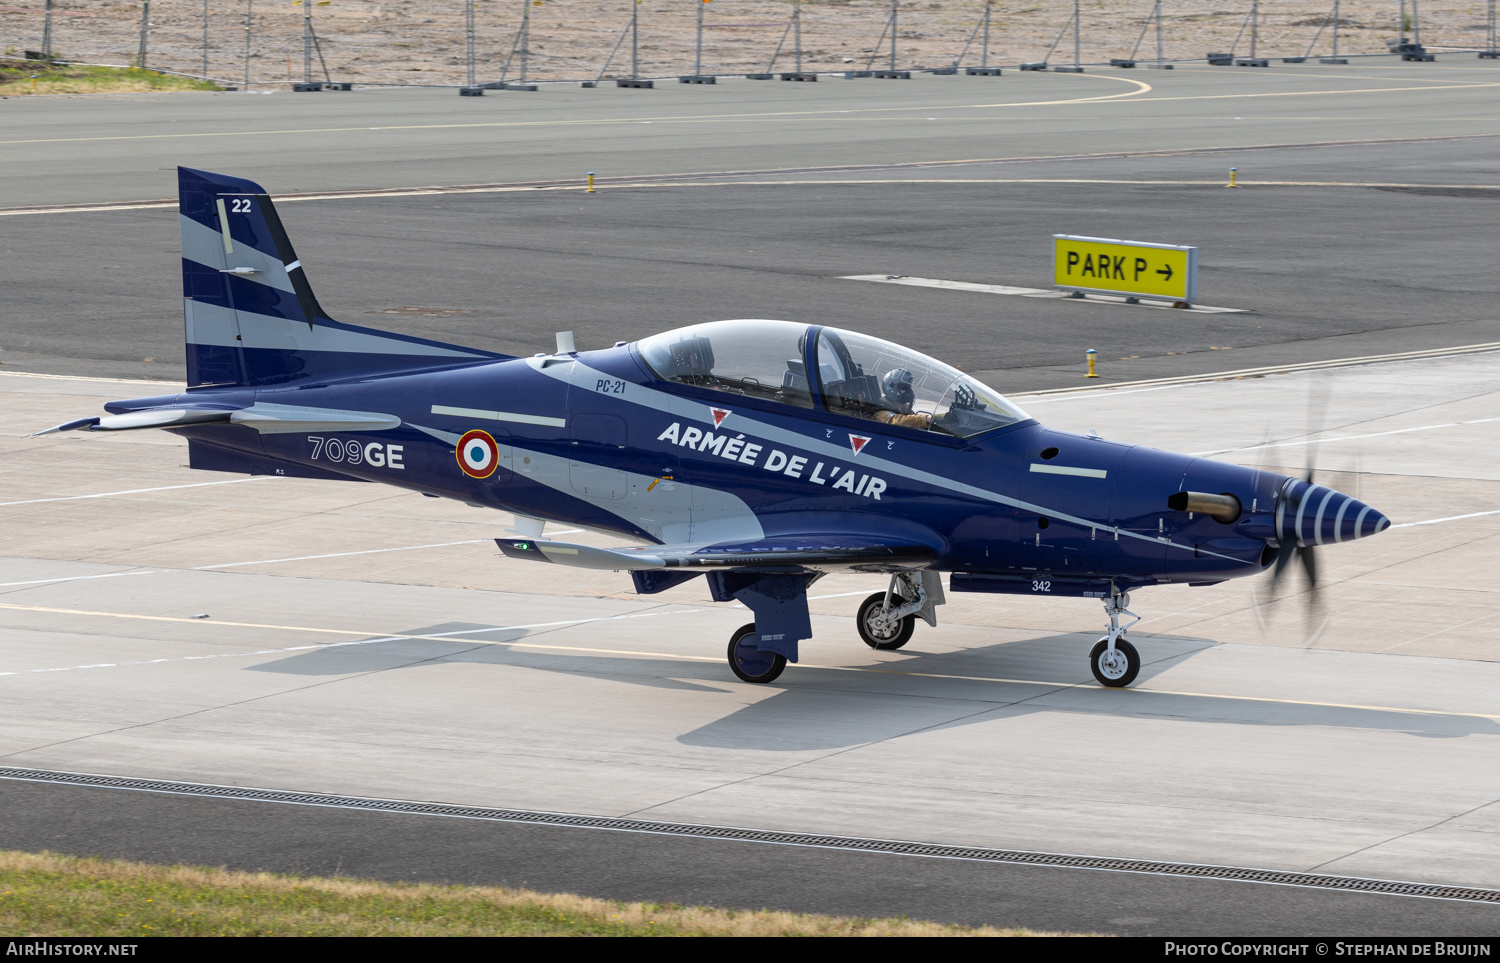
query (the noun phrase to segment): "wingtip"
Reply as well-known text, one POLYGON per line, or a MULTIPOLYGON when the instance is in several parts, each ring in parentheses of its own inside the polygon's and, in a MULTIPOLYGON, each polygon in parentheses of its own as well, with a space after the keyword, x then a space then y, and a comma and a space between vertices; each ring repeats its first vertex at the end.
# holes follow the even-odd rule
POLYGON ((91 427, 100 423, 100 416, 93 416, 74 420, 32 433, 29 437, 39 437, 67 431, 91 427))

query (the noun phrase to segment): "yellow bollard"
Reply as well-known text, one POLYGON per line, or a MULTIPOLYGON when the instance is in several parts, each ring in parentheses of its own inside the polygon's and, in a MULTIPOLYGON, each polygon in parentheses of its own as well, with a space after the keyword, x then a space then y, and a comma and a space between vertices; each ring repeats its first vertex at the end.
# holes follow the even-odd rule
POLYGON ((31 77, 33 90, 33 94, 37 94, 37 75, 33 74, 31 77))
POLYGON ((1225 186, 1228 188, 1237 188, 1238 186, 1236 182, 1237 168, 1230 168, 1229 171, 1230 176, 1229 183, 1225 186))
POLYGON ((1097 378, 1098 376, 1095 369, 1097 353, 1095 349, 1089 348, 1086 353, 1088 368, 1088 372, 1085 377, 1088 378, 1097 378))
POLYGON ((595 193, 594 180, 594 172, 588 172, 587 177, 587 188, 586 193, 595 193))

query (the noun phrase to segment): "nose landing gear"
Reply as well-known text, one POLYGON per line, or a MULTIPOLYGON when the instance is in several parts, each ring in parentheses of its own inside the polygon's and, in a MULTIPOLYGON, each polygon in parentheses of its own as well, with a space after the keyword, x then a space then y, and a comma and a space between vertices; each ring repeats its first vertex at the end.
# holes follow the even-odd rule
POLYGON ((1135 647, 1123 638, 1126 630, 1141 618, 1128 610, 1129 594, 1112 589, 1111 597, 1103 602, 1110 622, 1107 636, 1099 640, 1090 652, 1090 666, 1097 681, 1105 687, 1125 687, 1135 680, 1141 667, 1141 659, 1135 647), (1132 616, 1132 621, 1123 627, 1119 623, 1120 614, 1132 616))

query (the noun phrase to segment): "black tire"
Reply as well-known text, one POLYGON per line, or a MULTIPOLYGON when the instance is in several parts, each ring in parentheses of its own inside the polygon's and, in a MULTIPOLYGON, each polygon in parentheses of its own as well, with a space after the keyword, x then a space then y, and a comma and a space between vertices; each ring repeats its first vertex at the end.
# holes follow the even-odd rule
POLYGON ((1112 665, 1101 662, 1108 648, 1108 638, 1103 638, 1090 651, 1090 665, 1096 680, 1102 685, 1108 687, 1126 687, 1135 680, 1141 667, 1141 659, 1135 647, 1123 638, 1116 639, 1115 647, 1118 653, 1124 656, 1125 664, 1122 672, 1117 662, 1112 665))
MULTIPOLYGON (((893 650, 901 648, 912 638, 915 625, 915 615, 907 615, 900 620, 894 630, 882 635, 871 625, 871 620, 885 605, 886 592, 879 592, 868 597, 859 607, 856 618, 856 626, 862 640, 870 647, 879 650, 893 650)), ((893 607, 906 603, 905 599, 898 595, 892 599, 893 607)))
POLYGON ((785 669, 787 661, 783 655, 761 651, 753 646, 740 644, 748 637, 755 634, 755 624, 751 623, 741 627, 732 636, 728 646, 727 655, 731 669, 739 679, 748 683, 764 684, 775 680, 785 669))

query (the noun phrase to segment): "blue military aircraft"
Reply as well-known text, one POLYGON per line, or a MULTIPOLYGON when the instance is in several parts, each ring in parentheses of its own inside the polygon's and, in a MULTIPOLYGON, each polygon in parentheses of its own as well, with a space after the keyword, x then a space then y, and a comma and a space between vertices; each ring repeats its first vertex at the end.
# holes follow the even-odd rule
POLYGON ((1103 686, 1127 686, 1140 671, 1140 656, 1126 638, 1131 590, 1164 583, 1207 584, 1286 567, 1295 555, 1314 578, 1312 547, 1369 536, 1388 527, 1388 518, 1356 499, 1305 479, 1045 428, 994 390, 939 360, 857 332, 780 320, 726 320, 699 324, 599 350, 577 351, 563 332, 554 352, 521 358, 333 321, 320 305, 265 189, 240 178, 181 167, 179 181, 188 388, 181 393, 108 403, 108 414, 71 421, 43 432, 161 428, 187 437, 192 469, 381 483, 515 513, 516 527, 495 542, 506 556, 547 564, 630 572, 637 594, 656 593, 703 575, 715 602, 739 600, 755 615, 729 639, 728 664, 747 683, 773 681, 812 633, 806 596, 809 585, 828 572, 888 573, 889 587, 861 603, 855 625, 867 646, 895 650, 908 642, 918 617, 932 626, 947 591, 1093 597, 1104 602, 1109 628, 1090 653, 1091 670, 1103 686), (638 540, 635 547, 603 548, 543 538, 547 520, 638 540))

